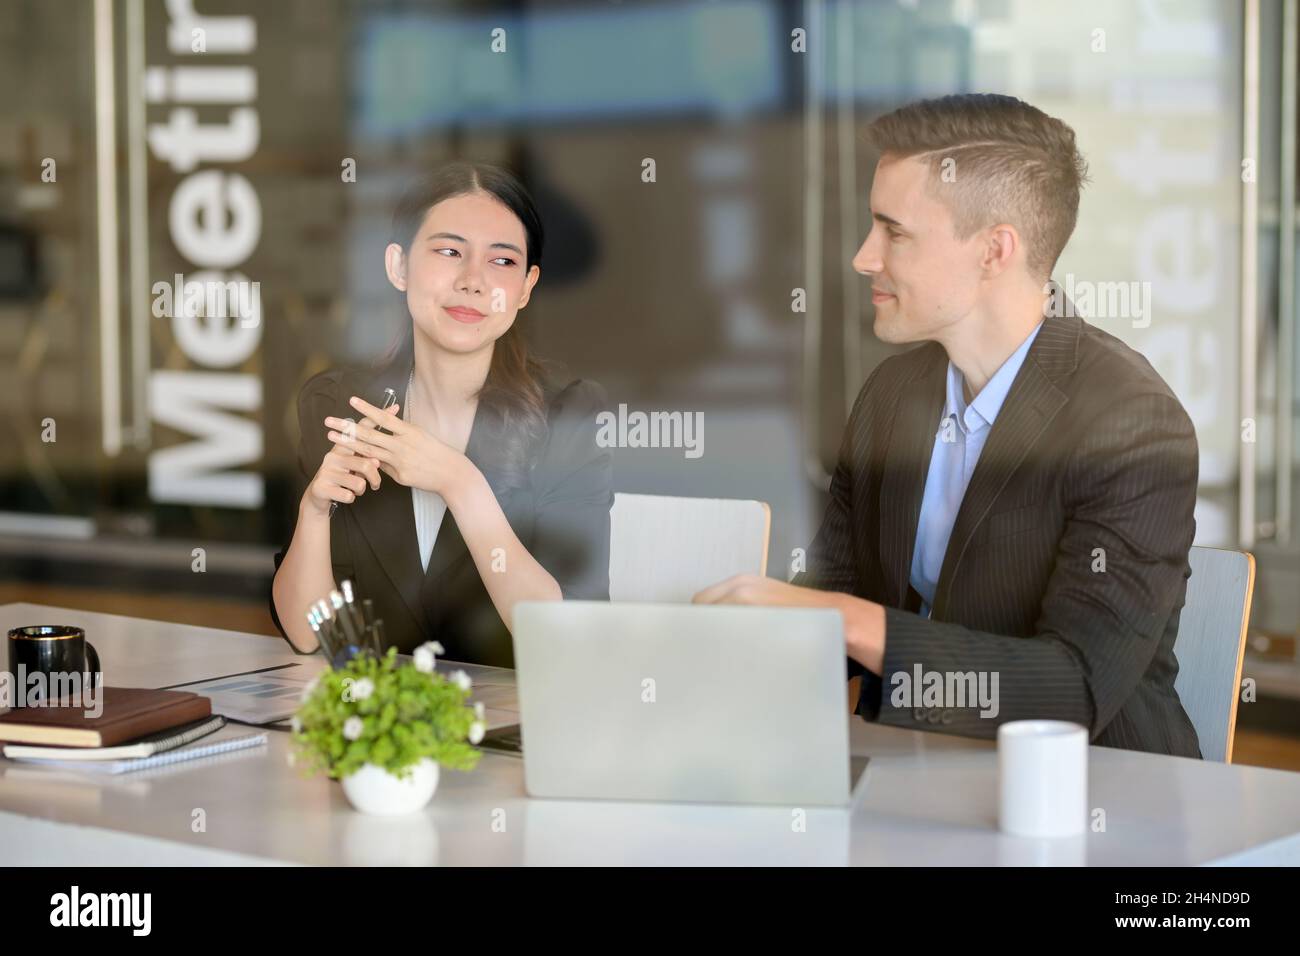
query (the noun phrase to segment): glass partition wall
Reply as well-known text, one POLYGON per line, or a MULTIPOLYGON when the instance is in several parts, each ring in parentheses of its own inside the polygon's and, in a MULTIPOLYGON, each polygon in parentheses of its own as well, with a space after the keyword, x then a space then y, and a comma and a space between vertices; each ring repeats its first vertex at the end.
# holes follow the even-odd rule
POLYGON ((382 355, 405 321, 381 267, 392 204, 407 178, 446 158, 471 157, 515 165, 539 198, 549 234, 541 284, 522 320, 535 349, 606 385, 612 406, 703 414, 702 455, 667 448, 619 449, 615 479, 621 492, 760 498, 773 506, 769 574, 781 577, 815 532, 846 413, 864 378, 891 351, 871 336, 871 303, 848 263, 867 230, 872 161, 860 133, 873 116, 917 97, 973 90, 1013 93, 1072 124, 1091 168, 1079 223, 1055 276, 1088 319, 1144 352, 1181 398, 1196 424, 1201 451, 1197 543, 1253 550, 1258 560, 1251 666, 1273 693, 1300 695, 1294 642, 1300 606, 1296 481, 1296 3, 983 0, 642 3, 236 2, 8 0, 0 31, 6 96, 0 104, 0 324, 9 441, 0 448, 0 563, 11 576, 263 598, 275 551, 291 527, 297 388, 319 369, 382 355), (230 283, 231 301, 166 309, 158 297, 192 279, 230 283))

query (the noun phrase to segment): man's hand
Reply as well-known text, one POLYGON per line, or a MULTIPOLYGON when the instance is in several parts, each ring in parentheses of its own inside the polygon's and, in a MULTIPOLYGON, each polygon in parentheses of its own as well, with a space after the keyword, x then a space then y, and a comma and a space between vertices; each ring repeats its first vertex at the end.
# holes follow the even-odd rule
POLYGON ((883 667, 885 636, 885 616, 883 606, 846 594, 798 586, 762 576, 746 574, 734 576, 700 591, 692 599, 693 603, 788 607, 832 608, 840 611, 843 617, 847 654, 878 675, 883 667))
POLYGON ((700 591, 691 599, 695 604, 730 604, 799 607, 838 607, 835 599, 841 596, 834 593, 794 585, 763 576, 750 574, 743 574, 734 576, 700 591))

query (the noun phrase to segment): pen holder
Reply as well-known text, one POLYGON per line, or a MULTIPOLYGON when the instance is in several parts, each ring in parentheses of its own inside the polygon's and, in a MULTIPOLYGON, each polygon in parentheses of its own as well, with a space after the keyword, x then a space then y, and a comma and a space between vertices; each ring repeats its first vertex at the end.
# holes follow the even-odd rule
POLYGON ((330 666, 336 669, 343 667, 349 661, 355 657, 373 653, 367 648, 363 648, 357 645, 345 645, 337 649, 333 657, 329 658, 330 666))
POLYGON ((317 636, 321 651, 332 668, 341 668, 356 656, 368 654, 378 657, 382 655, 384 647, 383 621, 374 617, 373 604, 368 600, 358 602, 355 598, 352 581, 344 580, 339 590, 331 591, 327 597, 319 600, 310 607, 306 615, 309 624, 317 636))

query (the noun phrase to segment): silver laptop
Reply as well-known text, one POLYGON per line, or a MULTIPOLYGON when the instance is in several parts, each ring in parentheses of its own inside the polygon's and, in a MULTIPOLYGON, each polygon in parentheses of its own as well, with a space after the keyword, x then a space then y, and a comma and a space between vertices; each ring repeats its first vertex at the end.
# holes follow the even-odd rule
POLYGON ((513 639, 527 791, 531 796, 723 803, 761 803, 794 806, 848 804, 851 791, 845 656, 841 615, 831 610, 564 601, 520 603, 515 609, 513 639))

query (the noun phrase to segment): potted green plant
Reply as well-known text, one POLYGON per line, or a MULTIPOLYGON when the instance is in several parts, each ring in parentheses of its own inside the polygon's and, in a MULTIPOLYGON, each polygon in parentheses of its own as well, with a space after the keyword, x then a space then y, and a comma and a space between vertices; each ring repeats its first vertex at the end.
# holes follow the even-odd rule
POLYGON ((414 812, 427 804, 437 788, 440 766, 460 770, 473 770, 482 754, 475 747, 485 733, 482 703, 468 706, 471 679, 460 669, 445 677, 434 669, 441 645, 431 641, 416 649, 412 662, 398 665, 396 648, 390 648, 381 658, 369 653, 357 655, 341 667, 324 671, 305 688, 301 705, 291 721, 295 749, 289 759, 307 775, 322 772, 339 781, 354 808, 366 813, 389 815, 414 812))

